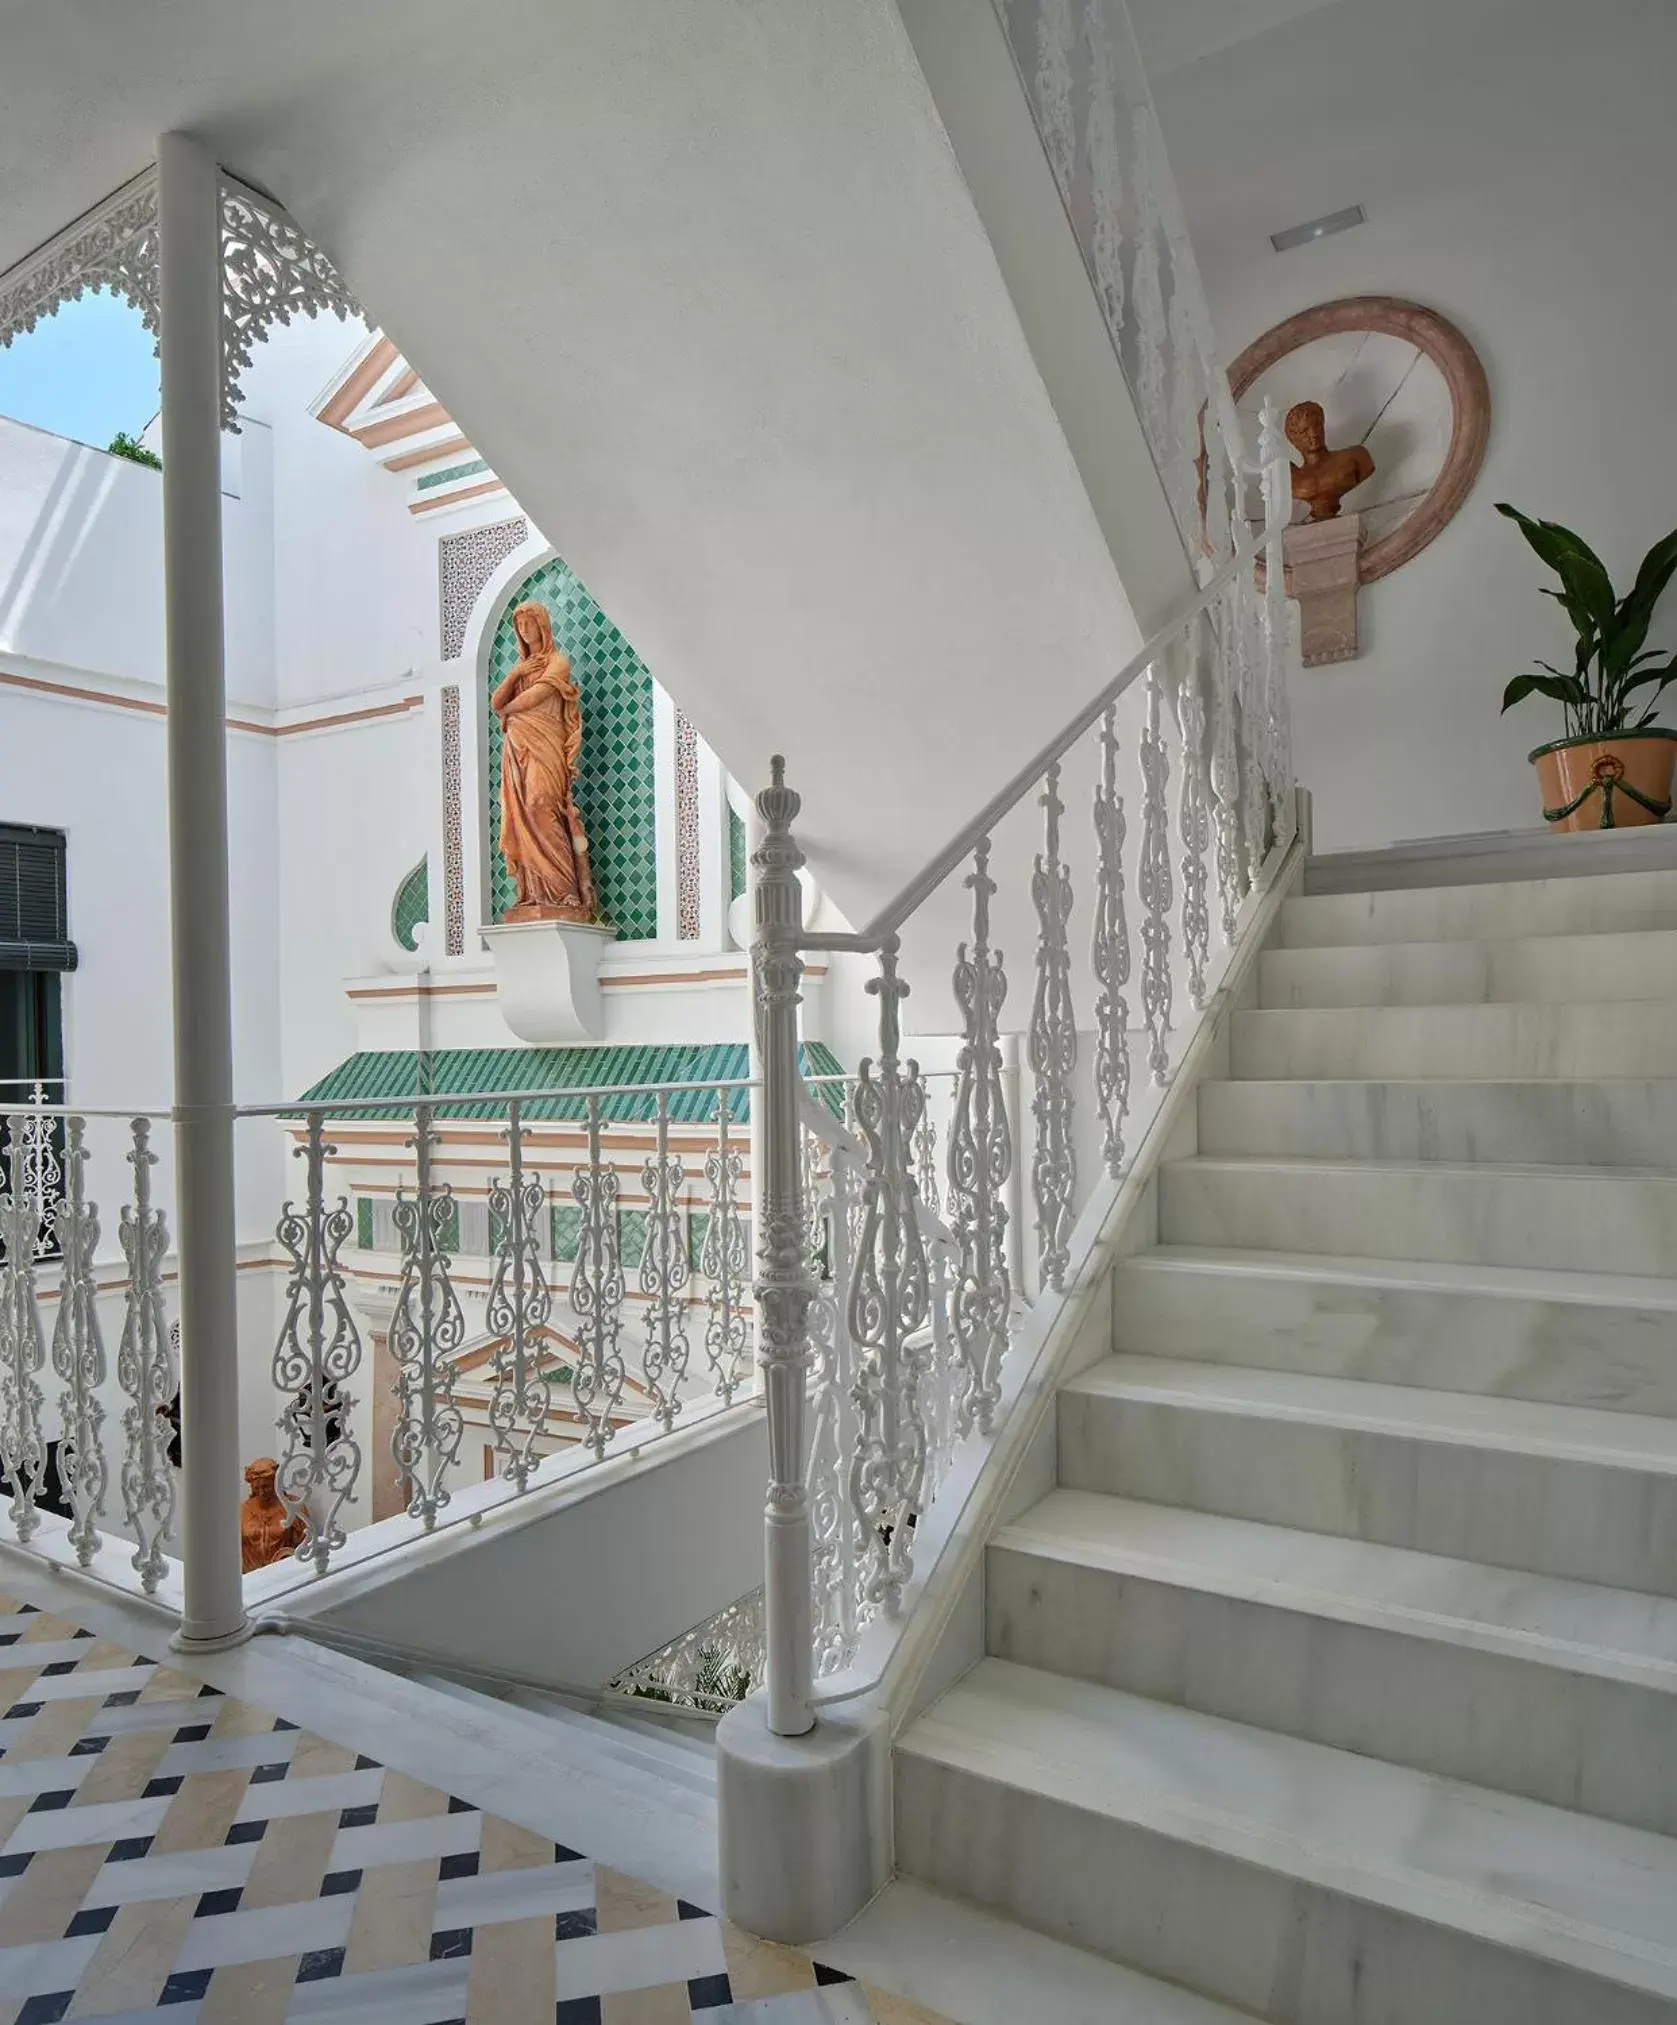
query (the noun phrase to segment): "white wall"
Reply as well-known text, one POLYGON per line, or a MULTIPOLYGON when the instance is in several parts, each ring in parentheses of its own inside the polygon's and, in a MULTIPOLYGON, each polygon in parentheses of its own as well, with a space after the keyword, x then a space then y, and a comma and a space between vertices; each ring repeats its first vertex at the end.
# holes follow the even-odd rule
MULTIPOLYGON (((1411 297, 1451 317, 1478 348, 1490 378, 1494 416, 1481 478, 1457 518, 1422 556, 1361 594, 1362 658, 1294 676, 1299 777, 1315 792, 1317 845, 1330 849, 1477 830, 1541 826, 1528 749, 1561 733, 1559 707, 1534 701, 1499 721, 1502 685, 1536 656, 1570 665, 1570 632, 1537 588, 1548 578, 1492 504, 1500 498, 1578 529, 1626 587, 1644 550, 1677 523, 1677 412, 1670 393, 1673 318, 1670 86, 1677 69, 1677 10, 1657 0, 1339 0, 1154 81, 1166 140, 1226 356, 1296 309, 1364 291, 1411 297), (1268 233, 1356 202, 1367 207, 1367 225, 1278 257, 1268 233)), ((1677 646, 1677 597, 1653 635, 1677 646)))

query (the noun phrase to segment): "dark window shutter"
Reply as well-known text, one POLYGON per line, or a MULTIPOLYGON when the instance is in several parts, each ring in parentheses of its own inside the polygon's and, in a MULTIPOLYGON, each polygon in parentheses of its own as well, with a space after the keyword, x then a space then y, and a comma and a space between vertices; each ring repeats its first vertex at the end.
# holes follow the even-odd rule
POLYGON ((77 955, 68 937, 66 874, 66 839, 62 832, 28 826, 0 824, 0 967, 16 970, 73 970, 77 955))

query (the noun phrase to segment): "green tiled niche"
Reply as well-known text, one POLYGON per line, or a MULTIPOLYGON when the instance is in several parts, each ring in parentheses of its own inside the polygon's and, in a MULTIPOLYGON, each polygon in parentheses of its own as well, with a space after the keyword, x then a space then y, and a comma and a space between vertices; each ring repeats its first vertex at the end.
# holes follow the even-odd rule
MULTIPOLYGON (((568 654, 580 693, 584 732, 575 801, 587 832, 600 916, 616 928, 619 939, 650 939, 657 934, 656 822, 652 678, 631 647, 563 561, 556 558, 534 569, 508 597, 493 641, 487 674, 490 694, 509 673, 520 653, 510 614, 520 602, 538 600, 550 611, 556 643, 568 654)), ((493 917, 499 921, 516 901, 516 889, 499 848, 502 733, 486 697, 488 772, 487 816, 493 917)))
POLYGON ((415 929, 429 920, 428 860, 423 859, 405 876, 398 887, 392 903, 391 926, 393 937, 401 947, 411 952, 417 949, 415 929))
POLYGON ((737 899, 746 892, 748 880, 748 862, 746 825, 737 812, 730 806, 728 811, 730 866, 730 899, 737 899))

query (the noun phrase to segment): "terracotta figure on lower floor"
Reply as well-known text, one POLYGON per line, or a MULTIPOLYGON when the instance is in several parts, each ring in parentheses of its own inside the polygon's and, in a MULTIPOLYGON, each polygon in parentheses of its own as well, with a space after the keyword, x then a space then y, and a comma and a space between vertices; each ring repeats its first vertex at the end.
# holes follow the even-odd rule
POLYGON ((521 603, 511 616, 521 650, 519 660, 490 699, 503 728, 500 849, 517 886, 518 902, 506 915, 508 921, 551 919, 594 920, 596 904, 586 833, 575 806, 574 791, 582 744, 580 698, 567 655, 554 642, 550 614, 539 601, 521 603))
POLYGON ((289 1514, 276 1493, 277 1459, 261 1457, 251 1462, 243 1473, 250 1492, 240 1507, 242 1566, 245 1573, 272 1564, 293 1552, 304 1535, 304 1520, 289 1514))

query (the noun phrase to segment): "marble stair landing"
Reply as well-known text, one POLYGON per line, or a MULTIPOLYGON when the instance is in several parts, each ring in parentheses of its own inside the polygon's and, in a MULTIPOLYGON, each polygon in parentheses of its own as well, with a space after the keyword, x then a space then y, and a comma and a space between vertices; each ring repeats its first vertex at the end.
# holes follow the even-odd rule
POLYGON ((1282 2025, 1677 2025, 1677 828, 1623 840, 1487 840, 1311 863, 1231 1024, 1227 1070, 1198 1091, 1196 1139, 1158 1172, 1156 1245, 1113 1260, 1112 1355, 1061 1385, 1055 1423, 1058 1487, 990 1537, 983 1659, 899 1739, 895 1804, 899 1862, 913 1878, 1282 2025))

